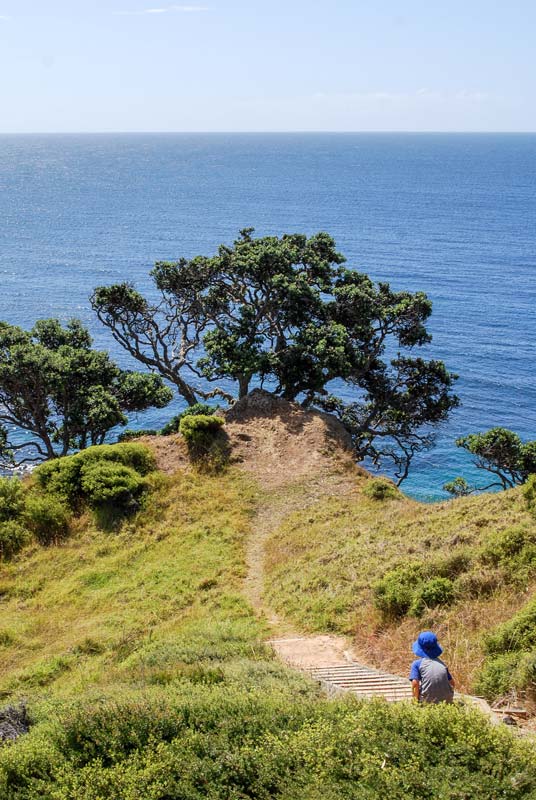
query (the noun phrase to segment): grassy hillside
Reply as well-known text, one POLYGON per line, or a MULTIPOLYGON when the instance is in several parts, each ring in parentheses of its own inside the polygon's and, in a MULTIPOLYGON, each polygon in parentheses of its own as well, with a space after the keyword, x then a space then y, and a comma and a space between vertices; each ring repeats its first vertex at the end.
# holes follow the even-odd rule
MULTIPOLYGON (((385 497, 374 498, 374 487, 382 482, 361 479, 352 495, 321 501, 289 516, 273 534, 267 545, 267 595, 274 608, 282 610, 307 631, 331 630, 353 635, 357 651, 372 662, 404 675, 411 655, 409 646, 420 629, 431 627, 438 631, 450 663, 463 689, 481 688, 491 697, 512 687, 486 678, 482 687, 481 669, 489 654, 485 635, 523 609, 536 595, 536 518, 529 513, 521 490, 471 497, 435 505, 422 505, 408 499, 392 487, 385 497)), ((524 642, 529 651, 536 642, 524 642)), ((526 685, 526 676, 517 676, 526 685)))
POLYGON ((241 468, 234 467, 214 477, 182 469, 168 476, 155 472, 146 477, 148 493, 140 511, 115 528, 99 529, 104 519, 83 506, 75 514, 69 539, 47 547, 32 543, 0 568, 1 637, 1 690, 6 704, 25 699, 33 725, 29 734, 0 748, 0 797, 4 800, 232 800, 244 798, 299 800, 368 800, 387 795, 403 800, 425 796, 476 798, 530 798, 536 791, 536 759, 532 745, 515 740, 507 729, 494 728, 478 712, 452 707, 422 709, 411 705, 358 702, 351 698, 327 701, 310 681, 279 664, 262 642, 267 632, 243 596, 246 544, 255 533, 257 502, 267 494, 241 468))

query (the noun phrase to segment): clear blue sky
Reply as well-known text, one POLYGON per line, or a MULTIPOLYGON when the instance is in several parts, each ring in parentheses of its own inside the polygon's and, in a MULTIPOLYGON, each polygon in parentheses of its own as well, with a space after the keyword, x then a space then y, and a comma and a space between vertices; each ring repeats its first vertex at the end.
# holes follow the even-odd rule
POLYGON ((153 0, 0 0, 0 132, 98 131, 134 131, 433 130, 536 131, 536 0, 404 0, 199 0, 187 0, 184 4, 153 0))

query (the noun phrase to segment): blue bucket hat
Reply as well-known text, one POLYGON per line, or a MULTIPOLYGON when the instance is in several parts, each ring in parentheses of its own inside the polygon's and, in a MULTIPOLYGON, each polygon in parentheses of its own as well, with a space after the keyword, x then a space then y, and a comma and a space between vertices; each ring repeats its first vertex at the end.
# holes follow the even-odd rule
POLYGON ((437 636, 431 631, 425 631, 420 633, 417 640, 413 643, 412 648, 414 654, 420 657, 430 658, 433 659, 439 657, 443 651, 439 644, 438 645, 437 636))

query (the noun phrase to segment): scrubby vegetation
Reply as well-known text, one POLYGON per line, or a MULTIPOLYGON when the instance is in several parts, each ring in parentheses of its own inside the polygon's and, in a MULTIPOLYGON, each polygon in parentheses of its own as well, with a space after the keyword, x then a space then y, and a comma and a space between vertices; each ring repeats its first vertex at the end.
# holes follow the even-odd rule
POLYGON ((487 658, 478 682, 478 688, 485 696, 492 697, 518 693, 536 708, 536 598, 534 598, 511 619, 504 623, 485 637, 485 650, 487 658))
POLYGON ((17 478, 0 478, 0 558, 5 561, 13 557, 33 540, 44 546, 57 544, 69 536, 75 519, 91 508, 100 527, 109 529, 117 526, 125 516, 139 510, 142 498, 152 486, 149 475, 155 468, 154 457, 148 448, 139 444, 120 444, 111 446, 98 446, 84 450, 75 455, 49 461, 36 469, 33 478, 24 484, 17 478))
MULTIPOLYGON (((507 730, 497 730, 476 712, 454 707, 422 709, 409 705, 359 702, 353 699, 326 701, 311 682, 278 664, 262 643, 266 633, 241 593, 245 567, 244 544, 250 531, 256 488, 233 468, 216 476, 195 471, 160 480, 135 518, 127 518, 113 537, 98 529, 88 513, 74 518, 72 535, 60 549, 30 548, 17 562, 0 567, 2 618, 0 649, 3 665, 0 691, 9 702, 25 695, 32 724, 30 734, 0 748, 0 796, 9 800, 186 800, 245 798, 297 800, 362 800, 387 795, 404 800, 428 795, 471 798, 530 798, 536 790, 536 768, 532 745, 516 741, 507 730)), ((84 470, 68 461, 40 479, 47 486, 55 482, 60 496, 65 485, 63 471, 75 476, 84 470)), ((111 466, 150 468, 150 462, 124 449, 120 459, 93 460, 111 466)))
MULTIPOLYGON (((292 618, 303 628, 313 631, 332 630, 355 635, 358 650, 368 659, 402 674, 407 670, 410 643, 420 629, 433 627, 443 640, 451 666, 461 686, 467 690, 476 689, 481 664, 496 656, 483 639, 496 625, 507 621, 536 594, 536 519, 528 510, 525 487, 498 494, 470 497, 427 507, 411 501, 398 492, 379 501, 376 480, 362 480, 351 497, 324 500, 290 516, 268 542, 268 597, 273 606, 292 618)), ((533 679, 526 670, 509 684, 530 692, 533 679)), ((501 692, 503 687, 487 691, 488 696, 501 692)))
POLYGON ((197 403, 188 407, 178 414, 173 417, 159 430, 151 429, 146 429, 134 430, 128 429, 120 433, 118 439, 119 442, 126 442, 146 436, 168 436, 179 432, 181 420, 185 417, 193 415, 210 415, 215 414, 218 410, 218 406, 211 406, 205 403, 197 403))

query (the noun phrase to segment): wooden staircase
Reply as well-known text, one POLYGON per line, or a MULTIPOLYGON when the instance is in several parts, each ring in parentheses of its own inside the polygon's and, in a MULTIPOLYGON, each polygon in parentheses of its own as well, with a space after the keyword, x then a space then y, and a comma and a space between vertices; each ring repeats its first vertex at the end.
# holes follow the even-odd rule
POLYGON ((354 662, 314 668, 307 671, 313 679, 319 682, 324 690, 329 694, 336 694, 342 692, 348 692, 363 698, 382 697, 389 702, 411 699, 412 691, 409 680, 380 670, 362 666, 354 662))

